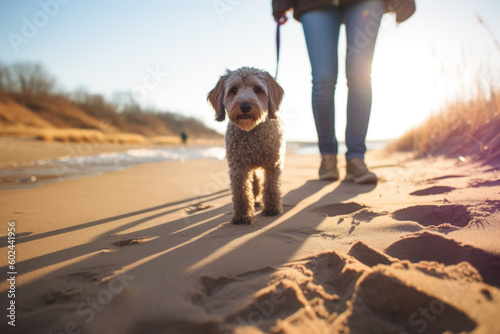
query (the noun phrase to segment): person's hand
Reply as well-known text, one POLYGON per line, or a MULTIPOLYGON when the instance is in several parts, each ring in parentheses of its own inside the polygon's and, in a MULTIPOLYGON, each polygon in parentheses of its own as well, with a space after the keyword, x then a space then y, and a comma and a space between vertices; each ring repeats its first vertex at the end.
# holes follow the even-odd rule
POLYGON ((283 12, 279 12, 274 14, 274 20, 280 25, 282 25, 286 23, 288 19, 285 13, 283 12))

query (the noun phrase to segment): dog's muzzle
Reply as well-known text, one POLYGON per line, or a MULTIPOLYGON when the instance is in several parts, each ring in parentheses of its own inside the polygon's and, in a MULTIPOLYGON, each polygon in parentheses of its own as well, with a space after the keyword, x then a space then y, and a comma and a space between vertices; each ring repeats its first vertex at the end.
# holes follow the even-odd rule
POLYGON ((250 112, 252 108, 250 103, 246 102, 242 102, 240 105, 240 111, 244 114, 241 114, 237 117, 240 119, 249 119, 253 117, 248 113, 250 112))

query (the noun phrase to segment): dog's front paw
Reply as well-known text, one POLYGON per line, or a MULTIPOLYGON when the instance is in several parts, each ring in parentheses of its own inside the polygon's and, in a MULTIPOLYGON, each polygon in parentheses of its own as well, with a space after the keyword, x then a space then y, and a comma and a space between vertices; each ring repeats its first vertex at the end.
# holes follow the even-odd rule
POLYGON ((255 221, 255 217, 243 216, 236 216, 232 218, 231 222, 232 224, 241 225, 250 225, 254 223, 255 221))
POLYGON ((283 212, 282 208, 266 208, 262 213, 263 216, 276 216, 282 214, 283 212))

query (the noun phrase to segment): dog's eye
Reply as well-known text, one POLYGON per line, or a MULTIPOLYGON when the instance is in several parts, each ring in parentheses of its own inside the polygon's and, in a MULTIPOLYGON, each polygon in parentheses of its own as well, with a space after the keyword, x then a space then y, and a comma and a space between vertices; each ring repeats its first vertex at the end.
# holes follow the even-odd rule
POLYGON ((257 94, 262 92, 262 89, 260 87, 256 86, 255 88, 254 86, 254 92, 257 93, 257 94))
POLYGON ((235 87, 234 87, 230 89, 230 93, 233 94, 237 94, 238 93, 238 89, 235 87))

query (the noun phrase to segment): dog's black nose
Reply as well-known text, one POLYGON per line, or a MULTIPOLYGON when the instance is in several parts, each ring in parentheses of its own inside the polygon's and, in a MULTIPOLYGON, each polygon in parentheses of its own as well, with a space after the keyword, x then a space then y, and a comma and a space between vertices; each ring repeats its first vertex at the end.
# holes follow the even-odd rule
POLYGON ((240 105, 240 110, 244 113, 246 113, 250 112, 251 108, 251 104, 247 102, 242 102, 240 105))

